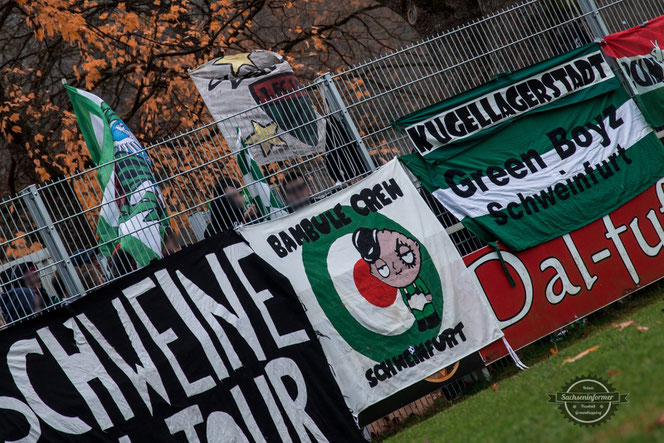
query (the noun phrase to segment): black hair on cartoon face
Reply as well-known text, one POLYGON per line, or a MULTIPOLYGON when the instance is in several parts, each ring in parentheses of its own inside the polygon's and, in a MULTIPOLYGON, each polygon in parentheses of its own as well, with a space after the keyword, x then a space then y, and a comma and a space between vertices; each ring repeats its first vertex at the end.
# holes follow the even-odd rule
POLYGON ((380 245, 377 238, 378 229, 358 228, 353 234, 352 238, 353 244, 364 260, 370 264, 374 263, 380 256, 380 245))

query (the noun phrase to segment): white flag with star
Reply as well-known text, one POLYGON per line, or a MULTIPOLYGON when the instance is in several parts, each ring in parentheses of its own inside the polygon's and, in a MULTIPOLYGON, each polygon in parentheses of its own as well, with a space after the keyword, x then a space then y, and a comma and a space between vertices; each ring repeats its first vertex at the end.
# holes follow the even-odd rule
POLYGON ((235 145, 237 128, 239 128, 252 155, 258 165, 299 158, 322 152, 325 146, 326 122, 316 111, 307 91, 296 92, 300 86, 289 63, 280 55, 269 51, 257 50, 250 53, 234 54, 210 61, 189 73, 211 114, 230 148, 235 145))

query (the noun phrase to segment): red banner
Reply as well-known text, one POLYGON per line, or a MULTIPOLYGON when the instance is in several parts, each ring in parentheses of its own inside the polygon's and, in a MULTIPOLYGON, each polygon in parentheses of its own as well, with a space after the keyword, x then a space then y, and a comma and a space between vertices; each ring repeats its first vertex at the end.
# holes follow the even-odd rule
MULTIPOLYGON (((514 349, 521 348, 595 311, 664 276, 664 178, 639 196, 612 213, 578 230, 559 238, 518 253, 503 251, 502 255, 516 283, 515 287, 510 286, 494 250, 486 247, 463 258, 467 266, 476 273, 487 297, 500 322, 506 338, 514 349)), ((480 351, 487 363, 507 355, 504 345, 499 340, 480 351)))
POLYGON ((610 56, 617 59, 642 55, 651 55, 657 59, 661 59, 662 48, 664 45, 664 16, 660 16, 648 22, 644 25, 639 25, 623 31, 605 36, 602 42, 603 50, 610 56))
POLYGON ((645 116, 649 123, 656 127, 664 125, 664 16, 660 16, 646 23, 621 32, 605 36, 602 42, 603 49, 607 55, 615 59, 622 71, 625 78, 633 90, 645 116))

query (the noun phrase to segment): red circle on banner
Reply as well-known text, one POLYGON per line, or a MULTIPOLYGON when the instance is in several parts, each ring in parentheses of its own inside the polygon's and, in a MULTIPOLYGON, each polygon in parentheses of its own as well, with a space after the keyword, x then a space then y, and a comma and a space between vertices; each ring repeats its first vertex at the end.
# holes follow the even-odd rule
POLYGON ((360 294, 370 303, 378 307, 389 307, 395 302, 398 292, 396 288, 390 286, 382 282, 371 274, 369 265, 362 258, 355 263, 353 271, 353 276, 354 282, 360 294))

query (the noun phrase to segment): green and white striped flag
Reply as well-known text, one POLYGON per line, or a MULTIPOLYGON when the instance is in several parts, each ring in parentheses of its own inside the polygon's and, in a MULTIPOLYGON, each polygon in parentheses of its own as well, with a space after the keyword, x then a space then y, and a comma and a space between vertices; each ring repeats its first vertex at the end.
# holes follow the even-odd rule
POLYGON ((77 120, 93 162, 98 166, 97 176, 103 195, 97 229, 97 233, 101 252, 108 257, 118 245, 132 256, 140 266, 147 265, 152 259, 162 257, 162 235, 168 224, 164 201, 151 169, 151 163, 144 149, 130 130, 110 107, 100 98, 86 91, 65 85, 67 92, 72 103, 77 120))
POLYGON ((287 214, 278 198, 272 192, 261 170, 250 151, 246 149, 244 141, 242 137, 240 128, 237 128, 237 142, 235 148, 235 156, 241 172, 243 181, 246 186, 243 190, 243 196, 247 205, 255 204, 258 211, 261 217, 265 217, 265 220, 275 219, 287 214))
POLYGON ((634 101, 624 91, 596 44, 592 44, 529 68, 503 76, 488 84, 403 118, 395 124, 406 130, 418 152, 401 158, 428 190, 470 230, 487 242, 500 241, 512 250, 523 250, 580 228, 616 209, 635 197, 664 176, 664 150, 634 101))

